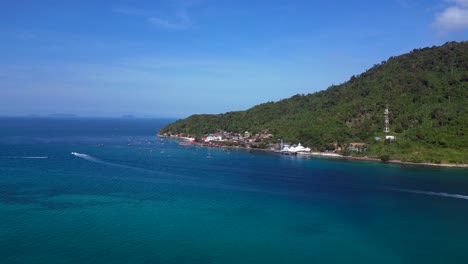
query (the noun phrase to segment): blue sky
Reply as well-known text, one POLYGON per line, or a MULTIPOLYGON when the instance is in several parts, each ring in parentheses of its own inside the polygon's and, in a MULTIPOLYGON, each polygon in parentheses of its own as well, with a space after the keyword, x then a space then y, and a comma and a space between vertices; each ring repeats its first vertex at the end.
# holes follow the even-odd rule
POLYGON ((279 100, 300 93, 311 93, 348 80, 351 75, 360 73, 389 57, 408 52, 415 48, 437 45, 450 41, 468 41, 468 0, 464 0, 310 1, 176 0, 168 1, 0 1, 0 115, 21 115, 76 114, 82 116, 117 116, 128 114, 143 117, 184 117, 196 113, 219 113, 236 110, 244 110, 262 102, 279 100))

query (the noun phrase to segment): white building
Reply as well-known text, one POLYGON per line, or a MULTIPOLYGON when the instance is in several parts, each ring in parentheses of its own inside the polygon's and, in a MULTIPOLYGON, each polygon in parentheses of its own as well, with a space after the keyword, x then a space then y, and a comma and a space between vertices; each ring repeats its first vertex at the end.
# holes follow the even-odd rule
POLYGON ((283 150, 282 148, 281 152, 286 153, 307 153, 311 151, 311 149, 310 148, 306 148, 301 145, 301 143, 300 143, 296 146, 294 146, 284 145, 283 150))
POLYGON ((221 136, 217 136, 209 135, 205 140, 205 142, 216 141, 221 141, 222 139, 222 137, 221 136))
POLYGON ((290 148, 290 152, 291 151, 299 153, 303 153, 310 152, 311 150, 310 148, 306 148, 301 145, 301 143, 299 143, 295 148, 294 146, 290 148))

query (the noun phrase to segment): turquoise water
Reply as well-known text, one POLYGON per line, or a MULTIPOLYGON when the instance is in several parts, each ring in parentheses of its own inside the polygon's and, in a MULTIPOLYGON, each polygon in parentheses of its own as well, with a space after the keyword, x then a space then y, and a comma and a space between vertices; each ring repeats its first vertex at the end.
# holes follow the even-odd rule
POLYGON ((434 168, 319 158, 280 156, 268 153, 180 146, 176 141, 155 138, 156 131, 170 120, 122 119, 81 119, 1 118, 0 124, 0 263, 468 263, 468 174, 466 169, 434 168))

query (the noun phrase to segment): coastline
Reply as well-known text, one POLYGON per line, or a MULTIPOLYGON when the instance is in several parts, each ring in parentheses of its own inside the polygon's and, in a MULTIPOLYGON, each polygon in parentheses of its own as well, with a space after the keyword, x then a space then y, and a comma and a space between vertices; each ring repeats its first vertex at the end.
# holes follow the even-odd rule
POLYGON ((399 160, 391 160, 384 162, 377 158, 363 157, 348 156, 344 156, 339 154, 333 153, 311 152, 312 153, 302 154, 300 155, 307 156, 319 156, 332 157, 342 159, 359 160, 363 161, 367 161, 383 163, 400 164, 405 165, 428 166, 437 167, 460 168, 468 168, 468 164, 458 164, 440 163, 440 164, 424 162, 420 163, 412 162, 407 162, 399 160))
MULTIPOLYGON (((468 164, 461 164, 441 163, 439 164, 435 163, 423 162, 419 163, 415 162, 409 162, 398 160, 389 160, 385 162, 377 158, 366 157, 344 156, 336 153, 316 152, 312 152, 308 153, 303 153, 299 156, 315 156, 345 159, 367 161, 383 163, 387 163, 405 165, 426 166, 446 168, 468 168, 468 164)), ((270 149, 265 149, 249 148, 238 146, 225 146, 227 145, 219 146, 207 146, 200 143, 193 144, 196 145, 208 147, 215 147, 239 149, 259 151, 275 152, 270 149)), ((183 141, 187 142, 191 142, 195 139, 186 137, 173 137, 175 136, 170 137, 164 136, 157 134, 157 137, 174 139, 183 141)))
POLYGON ((423 162, 419 163, 415 162, 409 162, 398 160, 391 160, 384 162, 377 158, 362 157, 358 157, 348 156, 339 155, 338 159, 339 158, 346 159, 360 160, 365 161, 370 161, 384 163, 398 164, 405 165, 427 166, 436 167, 457 168, 468 168, 468 164, 459 164, 441 163, 439 164, 435 163, 423 162))

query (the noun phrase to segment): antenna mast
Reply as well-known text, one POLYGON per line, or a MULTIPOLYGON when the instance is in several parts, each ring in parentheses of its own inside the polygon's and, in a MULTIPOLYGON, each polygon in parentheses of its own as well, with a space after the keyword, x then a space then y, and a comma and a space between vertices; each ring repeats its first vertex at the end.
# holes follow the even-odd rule
POLYGON ((388 115, 389 113, 388 108, 386 108, 384 114, 384 130, 385 136, 387 136, 389 132, 389 119, 388 115))

